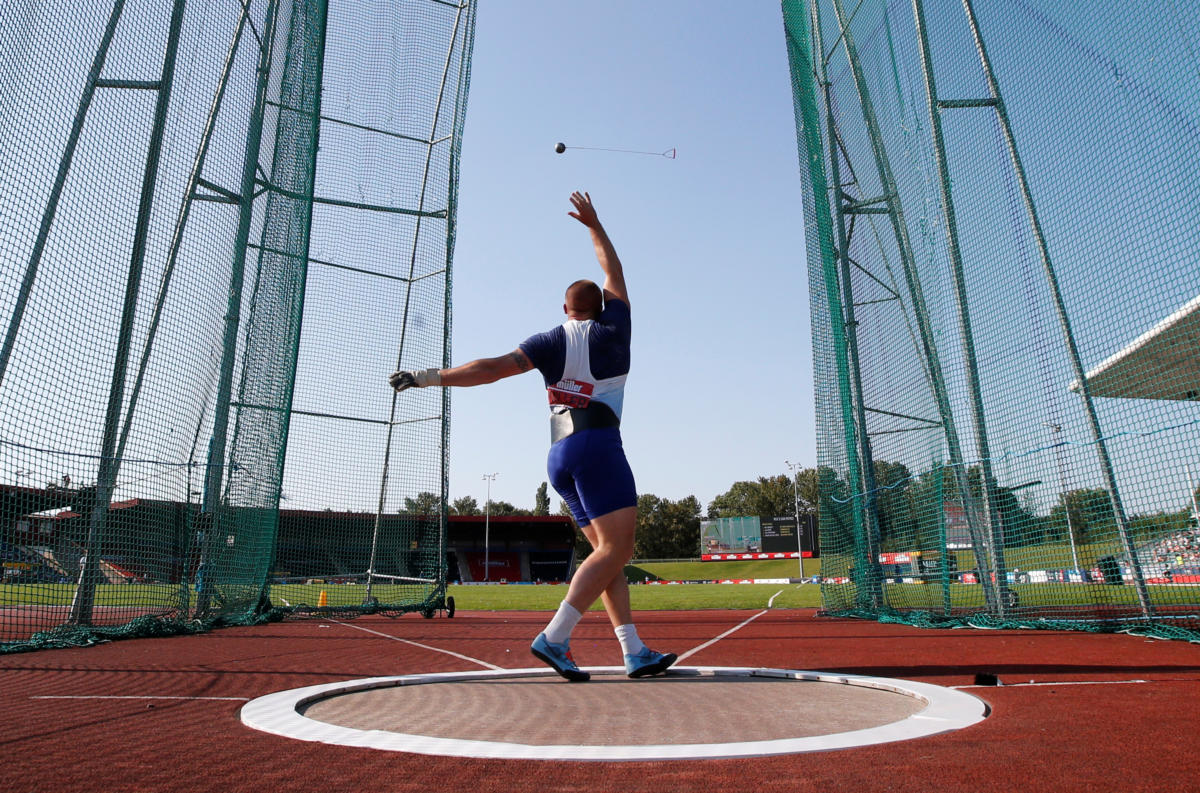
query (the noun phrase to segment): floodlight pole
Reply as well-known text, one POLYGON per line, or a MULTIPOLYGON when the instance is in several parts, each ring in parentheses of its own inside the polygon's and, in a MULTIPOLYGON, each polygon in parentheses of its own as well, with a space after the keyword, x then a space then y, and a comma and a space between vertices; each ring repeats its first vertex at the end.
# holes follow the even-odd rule
POLYGON ((793 482, 794 498, 794 511, 796 538, 800 573, 800 577, 804 579, 803 556, 803 550, 801 540, 800 511, 800 504, 798 490, 798 474, 801 469, 801 464, 792 462, 785 460, 785 463, 791 472, 791 477, 793 482))
POLYGON ((1047 427, 1054 433, 1055 441, 1054 448, 1060 483, 1060 490, 1063 495, 1063 504, 1066 517, 1069 540, 1072 554, 1074 570, 1080 570, 1079 562, 1071 518, 1070 509, 1065 497, 1066 493, 1066 485, 1065 468, 1062 457, 1061 441, 1057 439, 1062 429, 1060 425, 1044 421, 1042 425, 1047 427))
POLYGON ((482 479, 487 481, 487 493, 485 501, 485 581, 490 581, 490 487, 493 480, 498 476, 498 472, 483 475, 482 479))

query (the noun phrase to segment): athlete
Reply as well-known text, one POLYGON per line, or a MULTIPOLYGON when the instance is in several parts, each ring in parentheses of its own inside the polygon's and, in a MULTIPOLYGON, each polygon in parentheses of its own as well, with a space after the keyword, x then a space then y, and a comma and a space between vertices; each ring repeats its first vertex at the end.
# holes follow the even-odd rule
POLYGON ((622 266, 587 193, 574 192, 569 199, 575 210, 567 213, 588 228, 604 278, 603 289, 590 280, 575 281, 567 288, 563 308, 568 320, 552 330, 531 336, 506 356, 482 359, 444 370, 397 371, 388 380, 398 392, 410 387, 483 385, 537 368, 544 378, 551 412, 551 445, 547 463, 550 482, 567 504, 594 551, 576 569, 566 596, 553 618, 531 644, 531 652, 569 681, 587 681, 591 676, 576 665, 569 650, 569 637, 582 615, 600 597, 621 645, 628 677, 646 677, 664 672, 676 661, 676 654, 654 652, 641 641, 633 621, 624 567, 633 556, 637 496, 632 473, 624 453, 619 429, 625 381, 629 370, 631 326, 629 302, 622 266))

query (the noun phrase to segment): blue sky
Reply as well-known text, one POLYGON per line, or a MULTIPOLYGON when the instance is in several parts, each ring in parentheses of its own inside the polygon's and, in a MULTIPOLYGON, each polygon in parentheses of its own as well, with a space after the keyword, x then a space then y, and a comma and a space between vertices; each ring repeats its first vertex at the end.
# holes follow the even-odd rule
MULTIPOLYGON (((640 492, 676 499, 695 494, 703 506, 738 480, 788 472, 784 460, 815 464, 811 359, 801 193, 789 78, 781 17, 777 3, 604 2, 587 4, 523 0, 480 4, 463 148, 454 279, 453 361, 506 354, 528 336, 562 322, 562 290, 577 277, 601 278, 586 230, 567 215, 571 191, 588 190, 625 266, 634 323, 633 366, 626 391, 623 436, 640 492), (553 148, 557 143, 661 152, 674 146, 677 159, 553 148)), ((539 375, 528 373, 490 386, 452 391, 450 495, 485 499, 484 473, 500 472, 491 486, 491 498, 529 507, 544 476, 549 422, 539 375)))

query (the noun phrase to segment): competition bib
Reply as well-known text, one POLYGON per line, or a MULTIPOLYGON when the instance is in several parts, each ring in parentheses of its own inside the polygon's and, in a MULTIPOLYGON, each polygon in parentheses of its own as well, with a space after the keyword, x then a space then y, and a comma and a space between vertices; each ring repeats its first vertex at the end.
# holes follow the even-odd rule
POLYGON ((568 378, 563 378, 553 385, 547 387, 549 405, 563 405, 570 408, 586 408, 591 400, 595 384, 587 382, 581 382, 568 378))

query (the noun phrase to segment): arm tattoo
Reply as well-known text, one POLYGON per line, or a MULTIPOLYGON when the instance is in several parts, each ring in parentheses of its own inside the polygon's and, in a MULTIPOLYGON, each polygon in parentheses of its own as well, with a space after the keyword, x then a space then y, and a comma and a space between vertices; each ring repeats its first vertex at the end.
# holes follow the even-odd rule
POLYGON ((510 356, 515 363, 520 372, 524 372, 528 371, 532 368, 532 364, 524 354, 518 350, 511 352, 510 356))

